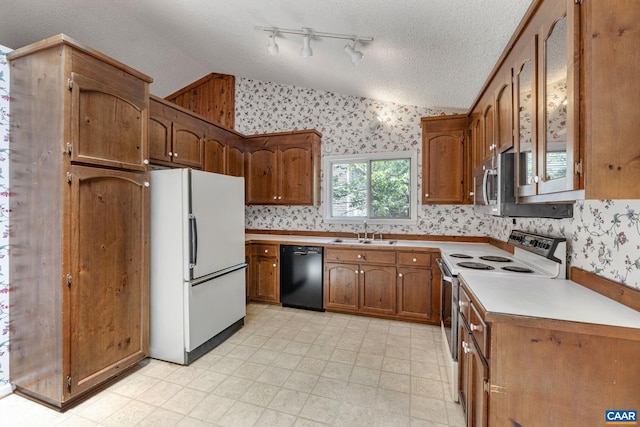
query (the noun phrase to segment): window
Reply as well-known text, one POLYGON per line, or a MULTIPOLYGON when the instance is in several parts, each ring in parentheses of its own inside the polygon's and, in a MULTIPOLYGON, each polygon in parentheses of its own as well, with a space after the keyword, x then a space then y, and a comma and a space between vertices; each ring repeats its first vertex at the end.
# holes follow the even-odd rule
POLYGON ((326 157, 324 170, 326 195, 327 220, 338 222, 359 222, 366 219, 374 223, 383 223, 388 222, 396 224, 415 223, 417 208, 417 156, 415 152, 384 153, 361 155, 326 157))

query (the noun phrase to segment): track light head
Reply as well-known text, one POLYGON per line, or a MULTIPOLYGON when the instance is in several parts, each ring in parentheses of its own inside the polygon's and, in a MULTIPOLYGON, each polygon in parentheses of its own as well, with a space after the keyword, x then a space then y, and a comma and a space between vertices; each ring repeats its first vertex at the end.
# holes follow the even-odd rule
POLYGON ((364 55, 363 54, 362 52, 356 50, 355 48, 358 41, 357 39, 353 41, 353 46, 349 45, 350 44, 345 45, 344 49, 347 54, 350 58, 351 61, 353 65, 357 65, 362 59, 364 55))
POLYGON ((310 49, 310 44, 311 36, 306 34, 303 38, 303 47, 300 52, 301 57, 305 58, 313 56, 313 52, 311 48, 310 49))
POLYGON ((276 35, 275 31, 273 34, 269 36, 269 42, 268 40, 267 50, 268 54, 274 56, 278 54, 279 52, 279 47, 277 43, 275 41, 275 33, 276 35))

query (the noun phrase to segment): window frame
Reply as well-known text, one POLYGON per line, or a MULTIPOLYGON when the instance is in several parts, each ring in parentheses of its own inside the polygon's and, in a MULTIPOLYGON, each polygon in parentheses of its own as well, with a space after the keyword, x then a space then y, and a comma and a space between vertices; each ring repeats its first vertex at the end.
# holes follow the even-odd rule
MULTIPOLYGON (((369 153, 346 155, 340 155, 324 156, 323 162, 324 214, 324 218, 325 222, 335 224, 360 224, 365 220, 370 224, 417 225, 419 197, 418 184, 418 157, 416 149, 410 151, 369 153), (393 218, 385 219, 365 217, 356 217, 351 219, 344 217, 334 217, 331 215, 332 201, 332 165, 335 163, 348 163, 365 162, 369 163, 368 170, 370 174, 370 162, 381 160, 402 160, 407 158, 410 162, 410 197, 409 218, 393 218)), ((368 182, 367 192, 370 201, 370 182, 368 182)), ((369 210, 370 206, 366 209, 369 210)))

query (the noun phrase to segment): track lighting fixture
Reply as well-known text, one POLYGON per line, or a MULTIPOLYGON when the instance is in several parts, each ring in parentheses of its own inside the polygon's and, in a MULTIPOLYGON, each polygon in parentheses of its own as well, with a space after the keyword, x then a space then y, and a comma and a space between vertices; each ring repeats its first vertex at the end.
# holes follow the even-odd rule
POLYGON ((267 50, 268 54, 274 56, 278 54, 279 52, 279 47, 275 41, 275 37, 276 33, 275 30, 269 37, 268 45, 267 46, 267 50))
POLYGON ((357 39, 353 41, 353 47, 348 44, 344 46, 344 49, 347 54, 350 58, 351 61, 353 65, 357 65, 362 59, 364 55, 363 54, 362 52, 356 50, 356 45, 358 41, 357 39))
POLYGON ((278 46, 275 41, 275 37, 277 33, 298 35, 303 37, 303 46, 300 52, 301 57, 306 58, 313 56, 313 51, 310 46, 311 39, 316 38, 334 38, 339 39, 350 40, 353 42, 344 46, 344 50, 349 57, 353 65, 358 64, 362 59, 364 55, 361 51, 355 50, 358 43, 373 41, 373 37, 363 37, 352 35, 317 32, 310 28, 304 28, 300 30, 279 28, 275 27, 262 27, 256 26, 255 30, 263 31, 271 33, 269 37, 267 48, 267 52, 271 55, 277 55, 279 51, 278 46))

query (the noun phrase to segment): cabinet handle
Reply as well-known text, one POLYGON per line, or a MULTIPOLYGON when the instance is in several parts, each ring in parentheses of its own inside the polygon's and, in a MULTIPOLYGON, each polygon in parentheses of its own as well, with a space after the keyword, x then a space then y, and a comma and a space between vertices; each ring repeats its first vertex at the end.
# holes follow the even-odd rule
POLYGON ((145 187, 149 187, 150 185, 150 183, 146 181, 145 180, 144 185, 145 187))
POLYGON ((176 157, 178 157, 178 153, 176 153, 174 152, 173 156, 176 157))
POLYGON ((273 264, 274 269, 277 265, 276 263, 273 263, 273 264))
POLYGON ((418 261, 416 260, 418 259, 414 258, 412 260, 414 263, 418 261))
POLYGON ((143 162, 143 164, 147 165, 149 164, 149 160, 148 159, 144 159, 143 162))
POLYGON ((476 194, 473 192, 469 192, 469 196, 473 196, 476 194))
POLYGON ((534 183, 538 183, 540 180, 539 176, 534 176, 533 179, 534 183))
POLYGON ((399 272, 398 277, 402 278, 400 277, 403 277, 403 275, 404 274, 400 273, 399 272))
POLYGON ((282 196, 278 196, 278 200, 282 199, 282 196))
POLYGON ((277 196, 273 196, 273 199, 276 200, 277 198, 277 196))
POLYGON ((267 253, 268 253, 268 249, 265 249, 264 252, 267 253))
POLYGON ((473 350, 470 345, 463 341, 462 344, 463 349, 465 354, 472 353, 473 351, 473 350))
POLYGON ((425 193, 425 197, 428 198, 429 197, 429 193, 425 193))
POLYGON ((360 255, 359 253, 357 256, 358 259, 361 259, 362 257, 361 253, 360 255))
POLYGON ((463 301, 459 301, 459 306, 461 309, 465 307, 466 303, 463 301))
POLYGON ((355 274, 359 274, 359 271, 358 270, 354 270, 355 274))
POLYGON ((470 323, 470 330, 473 331, 482 331, 482 325, 476 325, 472 323, 470 323))
POLYGON ((168 154, 169 157, 172 157, 173 155, 172 151, 171 153, 170 151, 168 154))
POLYGON ((364 270, 360 270, 360 274, 364 274, 365 273, 364 270))

